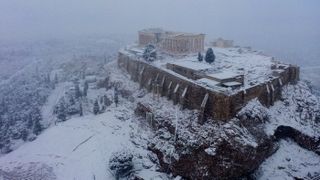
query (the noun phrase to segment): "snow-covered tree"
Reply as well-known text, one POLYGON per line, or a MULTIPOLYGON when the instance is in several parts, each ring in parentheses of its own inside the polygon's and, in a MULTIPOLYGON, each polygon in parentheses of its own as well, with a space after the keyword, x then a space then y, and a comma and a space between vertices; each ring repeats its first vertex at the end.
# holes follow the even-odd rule
POLYGON ((21 131, 21 138, 24 140, 22 141, 26 141, 28 137, 28 131, 25 129, 21 131))
POLYGON ((145 48, 143 54, 143 58, 147 61, 153 61, 157 58, 157 54, 156 47, 154 45, 150 44, 148 44, 145 48))
POLYGON ((93 113, 96 115, 99 113, 100 109, 99 104, 97 98, 94 103, 93 109, 93 113))
POLYGON ((118 90, 116 87, 114 90, 114 101, 116 105, 117 108, 119 100, 119 96, 118 93, 119 95, 118 90))
POLYGON ((107 97, 109 96, 105 95, 103 96, 104 100, 104 104, 106 107, 111 105, 112 103, 112 101, 107 97))
POLYGON ((84 84, 83 95, 86 96, 87 96, 87 94, 89 86, 87 81, 86 80, 84 84))
POLYGON ((81 92, 79 87, 79 83, 77 81, 75 84, 75 96, 77 99, 81 97, 81 92))
POLYGON ((62 98, 59 103, 57 107, 57 118, 62 121, 65 121, 67 117, 66 110, 66 103, 64 99, 65 98, 62 98))
POLYGON ((73 96, 70 96, 69 99, 69 103, 70 105, 74 105, 75 104, 75 100, 73 96))
POLYGON ((79 115, 82 116, 83 116, 83 110, 82 103, 80 103, 79 108, 79 115))
POLYGON ((212 63, 215 61, 215 56, 212 48, 208 48, 208 49, 205 56, 205 60, 206 62, 211 64, 212 63))
POLYGON ((113 153, 110 158, 109 161, 109 167, 116 179, 123 178, 129 176, 134 166, 132 161, 133 157, 132 153, 128 150, 124 149, 113 153))
POLYGON ((34 123, 33 132, 34 134, 39 135, 40 133, 43 129, 43 128, 39 120, 36 120, 34 123))
POLYGON ((104 103, 104 99, 102 95, 101 97, 99 97, 100 104, 103 104, 104 103))
POLYGON ((202 62, 203 60, 203 56, 200 51, 198 54, 198 61, 202 62))

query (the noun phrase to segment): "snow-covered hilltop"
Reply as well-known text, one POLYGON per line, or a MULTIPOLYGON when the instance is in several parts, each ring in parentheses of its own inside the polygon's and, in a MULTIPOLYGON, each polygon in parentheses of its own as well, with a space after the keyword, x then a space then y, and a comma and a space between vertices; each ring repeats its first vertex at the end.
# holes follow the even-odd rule
MULTIPOLYGON (((38 87, 47 87, 38 91, 44 100, 36 104, 42 117, 38 120, 42 128, 37 136, 33 132, 34 124, 31 129, 25 128, 28 124, 24 118, 14 123, 2 119, 8 117, 0 113, 2 129, 7 128, 2 143, 12 152, 0 155, 0 179, 10 180, 15 179, 84 179, 113 179, 117 176, 125 176, 124 179, 211 179, 249 177, 259 179, 289 179, 298 178, 305 179, 319 177, 320 167, 319 126, 320 120, 320 99, 311 92, 307 84, 300 81, 296 84, 283 85, 280 98, 269 107, 264 106, 258 98, 251 98, 229 121, 222 121, 209 117, 200 124, 198 120, 201 110, 183 108, 176 96, 163 96, 156 92, 158 87, 142 88, 141 83, 132 81, 139 78, 128 74, 123 68, 119 68, 116 55, 117 51, 123 44, 107 39, 103 41, 90 39, 86 45, 75 44, 75 48, 69 47, 72 52, 58 57, 49 57, 55 59, 48 69, 47 65, 38 66, 38 72, 43 79, 38 87), (14 133, 19 135, 24 129, 28 130, 25 142, 14 133), (104 49, 110 47, 109 51, 104 49)), ((207 74, 212 74, 227 68, 237 73, 244 73, 244 86, 237 89, 230 88, 230 92, 236 92, 254 86, 254 82, 258 83, 269 80, 269 75, 274 75, 271 68, 274 60, 258 52, 244 48, 214 48, 215 62, 211 64, 199 62, 197 54, 180 57, 179 62, 167 55, 152 62, 146 62, 157 68, 167 69, 166 63, 174 63, 201 69, 205 67, 207 74), (261 58, 262 63, 257 63, 254 58, 261 58)), ((187 94, 190 89, 181 85, 171 84, 171 91, 181 91, 180 95, 187 94)), ((10 90, 18 89, 23 81, 17 81, 10 90)), ((144 75, 146 79, 157 78, 157 73, 144 75)), ((204 88, 212 88, 202 82, 195 82, 204 88)), ((203 102, 203 96, 197 95, 198 105, 203 102)), ((30 77, 28 71, 21 71, 25 78, 30 77)), ((22 90, 32 90, 37 85, 26 83, 33 86, 22 90)), ((143 54, 143 48, 135 49, 143 54)), ((158 75, 159 83, 164 79, 158 75)), ((16 109, 13 113, 18 114, 20 109, 16 109)), ((9 87, 1 86, 1 90, 9 87)), ((182 76, 177 73, 172 73, 177 76, 182 76)), ((273 88, 269 84, 270 92, 273 88)), ((145 61, 142 57, 139 61, 145 61)), ((148 80, 142 83, 148 84, 148 80)), ((195 81, 184 78, 188 81, 195 81)))
POLYGON ((133 81, 139 82, 140 86, 147 89, 157 96, 166 96, 174 101, 175 104, 179 103, 184 108, 200 110, 199 122, 205 121, 207 117, 212 117, 213 119, 227 121, 232 118, 252 99, 258 98, 261 103, 268 107, 274 105, 275 102, 281 99, 281 93, 285 85, 296 83, 299 79, 299 67, 292 65, 281 63, 273 58, 247 48, 235 47, 222 48, 209 46, 204 48, 204 42, 197 39, 197 35, 191 35, 183 33, 172 33, 161 32, 147 31, 147 34, 139 32, 139 44, 132 45, 120 50, 118 58, 118 65, 130 75, 133 81), (205 51, 205 57, 201 54, 205 51), (196 49, 200 52, 194 53, 196 49), (174 34, 173 38, 170 34, 174 34), (148 42, 149 44, 143 47, 148 42))

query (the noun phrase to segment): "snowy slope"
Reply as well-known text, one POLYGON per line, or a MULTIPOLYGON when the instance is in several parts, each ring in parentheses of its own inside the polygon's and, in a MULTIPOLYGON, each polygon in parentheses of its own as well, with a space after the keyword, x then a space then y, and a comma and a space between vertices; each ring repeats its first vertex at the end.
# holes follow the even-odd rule
POLYGON ((68 83, 61 83, 57 85, 48 98, 46 103, 42 108, 42 113, 43 121, 42 123, 44 127, 46 127, 50 126, 50 124, 54 122, 55 118, 54 114, 53 116, 54 107, 58 102, 59 100, 64 94, 65 93, 67 84, 70 84, 68 83))
POLYGON ((303 179, 309 176, 307 174, 314 176, 317 172, 320 178, 320 157, 314 153, 310 151, 303 149, 293 142, 289 140, 281 140, 279 150, 262 164, 259 168, 256 173, 256 177, 261 180, 274 179, 290 180, 294 177, 303 179))
MULTIPOLYGON (((130 140, 130 133, 132 133, 134 125, 130 120, 125 121, 121 121, 115 117, 121 115, 123 109, 118 107, 118 110, 113 110, 97 116, 90 115, 83 117, 77 117, 49 128, 34 141, 25 144, 15 151, 0 158, 0 169, 9 172, 14 170, 13 174, 21 174, 15 167, 23 166, 24 168, 36 164, 45 164, 53 168, 53 172, 57 179, 75 179, 79 180, 98 179, 112 179, 112 175, 108 171, 107 163, 112 152, 124 148, 128 148, 141 155, 141 159, 136 160, 135 167, 140 170, 142 162, 154 166, 147 158, 148 151, 142 147, 136 147, 130 140)), ((149 179, 161 174, 154 172, 154 167, 149 170, 145 169, 139 172, 144 178, 149 179)), ((27 174, 27 172, 23 172, 22 174, 27 174)), ((0 175, 1 178, 1 170, 0 175)))

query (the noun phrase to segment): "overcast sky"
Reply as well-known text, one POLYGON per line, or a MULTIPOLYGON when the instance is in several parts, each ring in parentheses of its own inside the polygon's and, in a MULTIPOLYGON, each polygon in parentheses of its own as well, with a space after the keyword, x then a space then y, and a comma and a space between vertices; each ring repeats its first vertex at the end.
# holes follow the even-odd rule
POLYGON ((0 0, 0 40, 30 40, 73 37, 92 35, 124 34, 128 34, 136 38, 137 30, 150 27, 160 27, 171 30, 203 33, 207 34, 207 41, 220 37, 235 40, 236 44, 253 46, 254 49, 260 49, 273 56, 278 57, 283 61, 309 67, 315 66, 320 67, 320 0, 0 0))
POLYGON ((0 0, 0 38, 21 38, 30 37, 34 38, 51 37, 58 37, 89 34, 126 33, 130 33, 145 27, 162 27, 174 30, 184 31, 203 32, 214 37, 221 36, 240 39, 241 37, 260 36, 267 38, 270 36, 284 36, 289 33, 291 38, 291 36, 302 36, 305 32, 312 36, 319 36, 320 30, 320 0, 0 0))

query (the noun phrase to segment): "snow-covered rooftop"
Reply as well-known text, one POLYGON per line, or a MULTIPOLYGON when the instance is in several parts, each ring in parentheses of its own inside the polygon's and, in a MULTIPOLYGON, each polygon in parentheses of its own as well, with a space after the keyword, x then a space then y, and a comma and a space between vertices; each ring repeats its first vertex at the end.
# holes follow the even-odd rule
MULTIPOLYGON (((244 75, 244 80, 243 87, 238 90, 246 89, 256 85, 262 84, 275 78, 274 71, 280 72, 284 70, 283 68, 279 68, 280 66, 285 67, 289 65, 280 63, 276 61, 270 56, 264 55, 263 53, 246 48, 221 48, 215 47, 213 48, 216 58, 214 62, 210 64, 203 61, 198 61, 197 54, 190 54, 186 56, 171 56, 158 52, 159 60, 154 61, 152 64, 167 71, 172 71, 170 70, 166 69, 166 64, 173 64, 197 71, 204 72, 208 77, 213 76, 219 79, 233 78, 240 75, 244 75), (276 67, 276 69, 270 67, 276 67)), ((131 55, 134 55, 127 50, 125 50, 124 53, 131 55)), ((135 44, 131 48, 138 48, 135 44)), ((174 71, 171 72, 176 74, 174 71)))
POLYGON ((242 84, 238 82, 233 81, 231 82, 226 82, 222 84, 229 87, 239 86, 243 85, 242 84))
POLYGON ((220 84, 220 82, 213 80, 205 78, 200 78, 202 79, 198 79, 197 82, 203 83, 207 85, 212 87, 216 86, 220 84))
POLYGON ((187 68, 192 69, 197 71, 210 69, 211 67, 210 65, 206 63, 202 63, 198 61, 192 60, 184 60, 180 61, 176 61, 171 63, 172 64, 187 68))
POLYGON ((239 76, 239 74, 232 71, 226 70, 228 71, 223 71, 216 73, 207 74, 207 76, 212 77, 218 79, 226 79, 233 78, 239 76))

